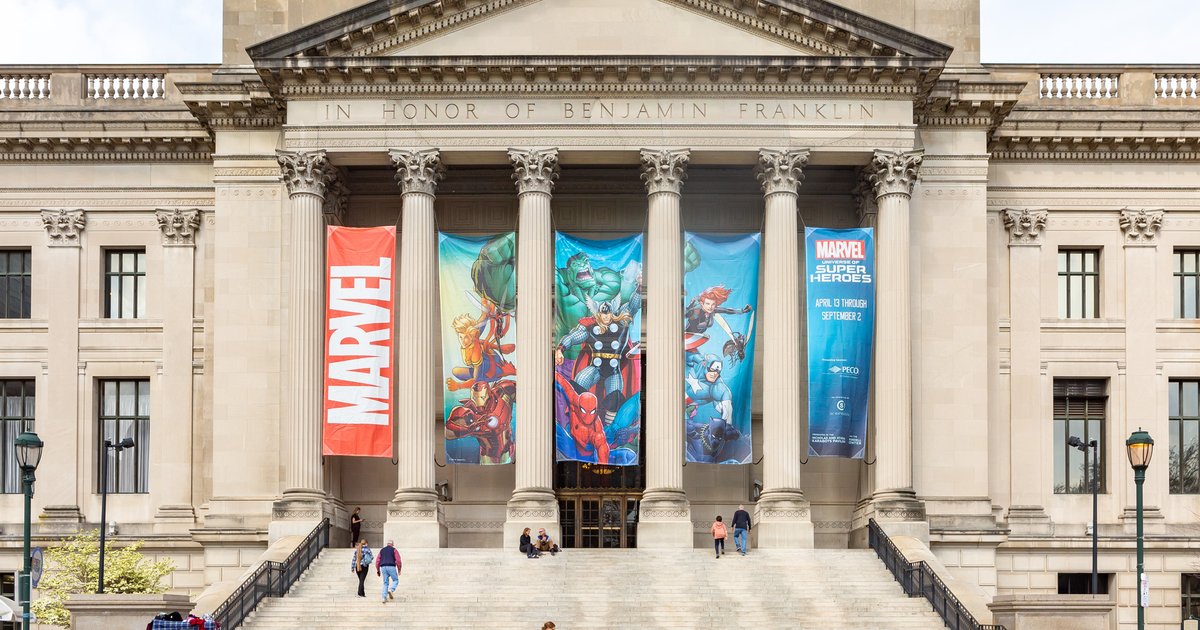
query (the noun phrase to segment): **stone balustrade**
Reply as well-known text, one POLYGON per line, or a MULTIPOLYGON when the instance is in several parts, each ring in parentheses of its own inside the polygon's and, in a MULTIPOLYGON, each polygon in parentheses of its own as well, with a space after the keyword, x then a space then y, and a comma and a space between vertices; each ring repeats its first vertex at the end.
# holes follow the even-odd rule
POLYGON ((4 103, 4 107, 23 110, 48 108, 57 109, 156 108, 161 107, 176 109, 183 106, 183 99, 176 87, 177 83, 200 82, 211 81, 212 72, 219 66, 198 64, 173 66, 129 66, 108 68, 93 66, 0 66, 0 103, 4 103))
POLYGON ((1042 107, 1076 107, 1085 102, 1092 107, 1146 106, 1150 107, 1177 106, 1187 104, 1200 97, 1200 66, 1047 66, 1004 64, 984 64, 999 81, 1024 81, 1027 85, 1020 97, 1020 103, 1042 107))
POLYGON ((49 98, 51 90, 51 76, 47 73, 37 73, 31 74, 15 73, 11 74, 0 70, 0 99, 44 99, 49 98))

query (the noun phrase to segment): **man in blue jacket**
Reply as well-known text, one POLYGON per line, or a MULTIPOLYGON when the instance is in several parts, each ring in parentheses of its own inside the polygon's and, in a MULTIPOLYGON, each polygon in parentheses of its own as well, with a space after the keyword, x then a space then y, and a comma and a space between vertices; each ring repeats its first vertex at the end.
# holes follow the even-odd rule
POLYGON ((376 559, 377 576, 382 576, 382 603, 386 604, 389 599, 394 599, 394 591, 398 585, 400 572, 402 564, 400 555, 394 547, 394 540, 388 540, 385 547, 380 550, 376 559))

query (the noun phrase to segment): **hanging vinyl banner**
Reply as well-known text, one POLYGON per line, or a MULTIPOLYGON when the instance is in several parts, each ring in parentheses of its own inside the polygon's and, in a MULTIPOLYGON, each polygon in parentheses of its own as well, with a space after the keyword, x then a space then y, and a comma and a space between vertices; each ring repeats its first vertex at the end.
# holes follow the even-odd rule
POLYGON ((874 334, 875 295, 873 229, 840 229, 806 228, 806 259, 809 403, 809 455, 863 459, 866 439, 870 376, 874 334))
POLYGON ((322 448, 323 455, 347 455, 391 458, 393 454, 392 352, 395 227, 357 228, 330 226, 327 230, 325 361, 322 448))
POLYGON ((471 237, 439 233, 439 281, 441 305, 442 356, 444 382, 443 399, 446 463, 451 464, 508 464, 514 462, 516 371, 515 361, 516 253, 515 232, 494 235, 471 237))
POLYGON ((684 418, 687 462, 747 465, 752 462, 751 409, 760 252, 760 235, 756 233, 725 236, 685 233, 684 261, 684 383, 685 399, 684 418))
POLYGON ((614 465, 637 465, 639 458, 641 421, 641 290, 642 282, 643 238, 640 234, 616 240, 588 240, 555 232, 555 387, 556 460, 589 462, 614 465))

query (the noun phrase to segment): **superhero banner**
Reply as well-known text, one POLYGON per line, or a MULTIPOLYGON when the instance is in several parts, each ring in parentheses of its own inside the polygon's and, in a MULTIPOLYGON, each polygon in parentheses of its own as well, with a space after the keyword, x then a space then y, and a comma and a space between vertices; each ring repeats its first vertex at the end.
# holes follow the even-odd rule
POLYGON ((442 337, 442 360, 445 383, 443 398, 446 462, 450 464, 508 464, 514 461, 516 370, 515 364, 516 250, 516 233, 510 232, 488 236, 470 237, 439 233, 439 272, 442 337))
POLYGON ((760 251, 760 234, 724 235, 686 233, 683 266, 686 305, 684 311, 686 457, 689 463, 746 464, 752 461, 751 430, 751 407, 760 251))
POLYGON ((331 226, 327 228, 325 351, 323 422, 323 455, 391 457, 393 453, 392 343, 395 227, 353 228, 331 226))
POLYGON ((863 459, 865 446, 875 307, 873 229, 840 229, 806 228, 806 253, 809 404, 809 455, 863 459))
POLYGON ((556 460, 589 462, 614 465, 637 465, 640 446, 641 322, 643 238, 640 234, 616 240, 587 240, 555 232, 555 374, 556 460))

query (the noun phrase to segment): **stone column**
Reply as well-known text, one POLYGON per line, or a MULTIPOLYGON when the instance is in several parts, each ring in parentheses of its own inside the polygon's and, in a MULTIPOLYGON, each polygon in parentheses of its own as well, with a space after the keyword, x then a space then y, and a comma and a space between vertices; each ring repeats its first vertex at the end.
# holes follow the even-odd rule
POLYGON ((517 366, 515 488, 507 507, 503 545, 515 548, 522 530, 527 526, 535 531, 540 527, 545 527, 554 540, 561 540, 557 502, 553 489, 553 448, 551 442, 554 431, 552 410, 553 350, 552 286, 554 265, 551 220, 551 194, 559 172, 558 149, 532 150, 509 149, 509 154, 514 170, 513 176, 519 198, 517 288, 519 297, 516 322, 517 366))
MULTIPOLYGON (((156 390, 166 395, 151 398, 154 407, 163 412, 160 420, 156 417, 159 437, 194 435, 193 408, 193 325, 195 298, 195 252, 196 234, 202 221, 199 209, 177 209, 156 209, 156 219, 162 233, 163 273, 169 281, 162 284, 169 292, 163 301, 163 352, 161 386, 156 390)), ((192 448, 182 452, 159 443, 151 443, 152 470, 157 483, 150 485, 157 504, 155 519, 155 532, 186 532, 195 525, 192 497, 192 448)))
POLYGON ((1010 501, 1007 519, 1012 533, 1019 535, 1050 535, 1051 523, 1043 505, 1046 494, 1051 492, 1052 486, 1046 476, 1053 460, 1045 461, 1050 449, 1030 448, 1018 443, 1022 436, 1050 435, 1046 428, 1051 420, 1044 405, 1044 392, 1040 342, 1041 324, 1041 245, 1048 214, 1045 210, 1007 209, 1002 211, 1002 218, 1009 237, 1009 306, 1010 332, 1009 411, 1010 435, 1014 436, 1014 443, 1010 453, 1010 501))
POLYGON ((913 486, 911 361, 910 230, 909 217, 911 197, 923 156, 923 151, 900 152, 877 150, 867 170, 869 179, 874 188, 878 210, 876 294, 875 386, 874 391, 876 433, 873 445, 877 461, 874 467, 875 487, 873 498, 875 517, 890 533, 909 535, 928 541, 928 527, 923 506, 917 499, 913 486))
MULTIPOLYGON (((1125 425, 1113 424, 1101 445, 1108 462, 1109 492, 1122 494, 1124 508, 1121 515, 1126 534, 1136 534, 1135 486, 1125 453, 1124 439, 1139 428, 1149 432, 1156 442, 1155 460, 1162 455, 1164 463, 1152 465, 1147 471, 1147 481, 1144 485, 1144 527, 1148 533, 1165 534, 1165 521, 1161 508, 1169 498, 1169 422, 1166 403, 1167 379, 1160 377, 1156 368, 1158 300, 1159 273, 1156 268, 1158 239, 1165 213, 1161 210, 1141 210, 1123 209, 1120 214, 1120 226, 1123 233, 1125 265, 1125 348, 1126 363, 1124 379, 1125 425), (1158 395, 1134 395, 1138 392, 1154 392, 1158 395), (1115 480, 1124 480, 1123 488, 1115 480)), ((1109 391, 1115 390, 1118 384, 1112 383, 1109 391)))
MULTIPOLYGON (((47 361, 43 363, 40 377, 36 379, 38 419, 35 429, 46 445, 38 471, 34 499, 34 510, 40 505, 42 510, 33 522, 36 531, 55 534, 75 533, 84 519, 79 505, 81 496, 91 496, 97 487, 84 462, 96 463, 99 456, 98 442, 82 443, 81 436, 86 434, 83 423, 94 422, 95 412, 80 404, 85 386, 85 364, 79 361, 79 339, 81 263, 81 245, 87 221, 84 209, 43 209, 41 215, 47 234, 47 247, 40 260, 37 247, 32 252, 34 268, 44 270, 44 276, 35 276, 35 282, 54 289, 54 301, 47 300, 45 314, 32 313, 33 317, 45 317, 53 334, 47 336, 47 361)), ((94 522, 99 520, 98 512, 92 515, 94 522)))
POLYGON ((396 177, 402 189, 402 213, 400 263, 400 296, 396 338, 406 343, 406 356, 399 363, 397 372, 398 430, 398 489, 388 509, 384 538, 396 540, 401 547, 434 548, 445 546, 446 532, 441 507, 436 493, 433 456, 435 423, 439 399, 434 371, 434 355, 437 336, 435 315, 438 302, 436 232, 434 204, 436 186, 445 175, 438 149, 416 151, 392 150, 388 153, 397 171, 396 177))
POLYGON ((281 500, 274 506, 269 534, 271 540, 294 534, 307 534, 324 515, 327 495, 324 490, 321 450, 324 325, 324 262, 325 226, 323 210, 327 189, 335 174, 324 150, 303 152, 277 151, 277 157, 289 195, 290 219, 288 270, 290 274, 288 330, 286 355, 289 365, 285 425, 291 441, 284 462, 284 489, 281 500))
POLYGON ((763 490, 756 508, 757 544, 764 548, 811 548, 815 543, 809 505, 801 488, 801 412, 800 399, 801 367, 799 359, 802 310, 799 273, 800 257, 797 209, 798 192, 809 155, 808 149, 776 151, 762 148, 759 153, 757 175, 765 200, 764 253, 764 293, 761 311, 763 370, 763 490))
POLYGON ((649 221, 645 280, 647 284, 646 317, 647 324, 646 383, 646 486, 641 503, 638 528, 638 547, 643 548, 692 548, 693 540, 690 507, 683 488, 683 359, 681 190, 690 156, 689 150, 641 150, 642 178, 647 188, 649 221))

